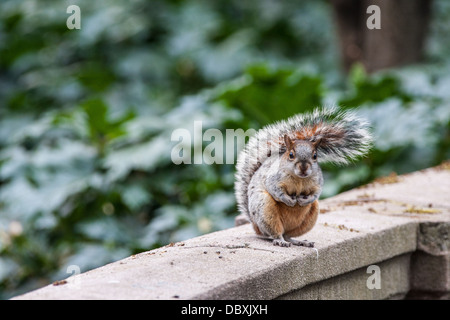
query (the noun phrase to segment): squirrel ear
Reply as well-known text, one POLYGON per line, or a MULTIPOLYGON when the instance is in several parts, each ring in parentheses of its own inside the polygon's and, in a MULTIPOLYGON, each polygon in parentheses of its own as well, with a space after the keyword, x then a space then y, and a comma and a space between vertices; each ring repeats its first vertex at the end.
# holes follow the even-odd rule
POLYGON ((318 150, 317 149, 321 143, 322 141, 322 137, 318 136, 320 137, 317 137, 313 142, 312 140, 312 144, 314 148, 314 149, 318 150))
POLYGON ((292 149, 293 143, 291 139, 290 139, 288 135, 284 135, 284 141, 287 148, 287 150, 291 150, 292 149))

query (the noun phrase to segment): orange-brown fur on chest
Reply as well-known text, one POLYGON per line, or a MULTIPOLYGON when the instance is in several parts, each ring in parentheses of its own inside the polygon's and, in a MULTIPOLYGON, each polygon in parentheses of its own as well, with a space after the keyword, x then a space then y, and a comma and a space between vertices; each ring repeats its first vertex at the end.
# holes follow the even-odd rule
POLYGON ((316 201, 306 206, 299 206, 298 204, 293 207, 289 207, 283 203, 277 202, 275 205, 276 209, 275 210, 279 216, 284 232, 282 233, 291 237, 299 236, 305 233, 311 229, 315 223, 317 218, 317 214, 319 210, 318 201, 316 201))
MULTIPOLYGON (((319 205, 317 200, 310 204, 305 206, 301 206, 297 204, 293 207, 290 207, 281 202, 276 201, 269 193, 265 191, 264 208, 264 220, 265 222, 275 234, 282 235, 286 235, 292 237, 297 237, 309 231, 314 225, 317 219, 319 209, 319 205)), ((262 234, 257 225, 253 223, 254 230, 258 234, 262 234)))

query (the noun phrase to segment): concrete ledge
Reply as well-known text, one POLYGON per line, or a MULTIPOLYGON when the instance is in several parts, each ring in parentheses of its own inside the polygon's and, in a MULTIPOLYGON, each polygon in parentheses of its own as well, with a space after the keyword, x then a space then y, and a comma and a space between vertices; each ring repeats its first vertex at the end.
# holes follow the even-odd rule
POLYGON ((133 256, 69 278, 57 285, 50 285, 14 299, 357 299, 379 299, 413 297, 448 298, 450 289, 449 261, 450 207, 450 171, 444 168, 434 168, 379 182, 321 201, 321 213, 316 226, 304 238, 316 243, 317 252, 310 248, 297 247, 283 248, 274 246, 268 241, 257 237, 248 224, 198 237, 133 256), (367 282, 372 273, 367 273, 367 267, 372 265, 379 268, 380 289, 369 287, 367 282))
POLYGON ((376 264, 380 269, 380 276, 381 284, 379 289, 375 288, 371 290, 367 288, 367 282, 369 275, 366 267, 361 268, 354 271, 312 284, 279 297, 278 299, 289 300, 296 299, 294 300, 339 299, 362 299, 366 300, 393 299, 400 299, 405 298, 406 294, 410 291, 410 260, 411 254, 404 254, 376 264))

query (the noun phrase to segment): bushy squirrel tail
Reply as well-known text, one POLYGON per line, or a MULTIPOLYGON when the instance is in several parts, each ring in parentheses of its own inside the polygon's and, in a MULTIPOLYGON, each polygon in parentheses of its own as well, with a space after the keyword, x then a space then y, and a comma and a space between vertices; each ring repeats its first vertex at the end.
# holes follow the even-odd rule
POLYGON ((252 177, 266 159, 272 156, 278 156, 286 151, 283 137, 287 135, 292 139, 315 142, 319 141, 317 150, 318 162, 331 162, 337 164, 345 164, 367 153, 372 143, 372 138, 367 121, 359 117, 353 112, 340 110, 336 107, 331 108, 318 108, 309 113, 298 114, 284 120, 265 126, 249 139, 247 144, 238 156, 235 177, 235 193, 239 211, 248 215, 248 186, 252 177))

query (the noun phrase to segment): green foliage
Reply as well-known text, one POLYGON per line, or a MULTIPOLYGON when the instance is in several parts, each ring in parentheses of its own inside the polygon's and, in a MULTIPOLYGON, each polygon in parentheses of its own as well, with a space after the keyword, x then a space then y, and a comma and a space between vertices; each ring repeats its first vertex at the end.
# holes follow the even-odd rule
MULTIPOLYGON (((82 8, 82 29, 70 31, 65 27, 66 3, 43 0, 5 0, 0 3, 0 168, 0 298, 6 298, 68 276, 67 267, 75 264, 84 271, 132 254, 204 233, 232 226, 236 209, 233 191, 234 164, 174 164, 171 159, 173 130, 184 128, 193 135, 194 121, 202 121, 203 129, 258 129, 264 125, 320 105, 339 104, 353 109, 371 122, 376 141, 370 156, 343 169, 325 165, 325 197, 364 183, 380 175, 408 172, 437 164, 450 157, 450 102, 447 52, 441 40, 447 31, 432 27, 441 39, 430 38, 430 42, 439 44, 431 53, 434 64, 389 71, 369 76, 357 65, 347 80, 339 75, 328 1, 305 1, 288 3, 277 1, 131 1, 75 1, 82 8)), ((440 10, 437 22, 447 20, 446 10, 440 10)), ((438 6, 447 7, 441 0, 438 6)), ((203 141, 203 148, 211 142, 203 141)))
POLYGON ((322 90, 321 86, 322 80, 318 75, 307 74, 291 69, 283 69, 271 70, 265 65, 255 65, 248 68, 245 75, 246 77, 241 86, 226 91, 219 96, 218 99, 225 102, 229 106, 240 109, 246 117, 256 120, 259 126, 262 126, 293 115, 300 112, 309 111, 321 104, 321 100, 322 90))
POLYGON ((108 107, 104 102, 98 99, 91 99, 93 100, 88 100, 80 105, 86 116, 88 131, 88 139, 96 145, 99 154, 103 154, 105 146, 111 141, 126 134, 126 132, 122 127, 123 124, 134 117, 134 112, 131 111, 120 119, 112 121, 107 118, 108 107))
POLYGON ((355 108, 367 102, 371 102, 375 103, 380 102, 390 97, 396 97, 402 100, 402 102, 407 102, 411 101, 411 97, 403 92, 401 89, 401 84, 399 80, 393 76, 387 75, 377 78, 367 76, 362 65, 356 64, 352 69, 349 76, 352 86, 353 92, 339 101, 339 106, 355 108))

